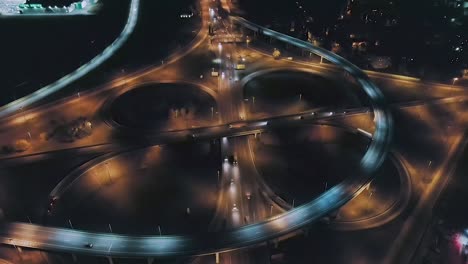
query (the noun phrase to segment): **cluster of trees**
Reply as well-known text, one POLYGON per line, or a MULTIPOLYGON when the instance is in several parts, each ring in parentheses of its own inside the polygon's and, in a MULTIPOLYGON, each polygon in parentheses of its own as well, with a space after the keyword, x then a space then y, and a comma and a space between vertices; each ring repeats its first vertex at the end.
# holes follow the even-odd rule
POLYGON ((11 144, 5 145, 1 147, 1 149, 0 153, 7 154, 9 154, 15 152, 23 152, 27 150, 31 147, 31 143, 28 140, 24 139, 19 139, 17 140, 11 144))
POLYGON ((84 117, 80 117, 70 122, 57 123, 56 121, 51 122, 51 125, 55 127, 52 132, 48 133, 46 140, 53 138, 61 142, 72 142, 79 139, 89 136, 92 132, 92 123, 88 119, 84 117))

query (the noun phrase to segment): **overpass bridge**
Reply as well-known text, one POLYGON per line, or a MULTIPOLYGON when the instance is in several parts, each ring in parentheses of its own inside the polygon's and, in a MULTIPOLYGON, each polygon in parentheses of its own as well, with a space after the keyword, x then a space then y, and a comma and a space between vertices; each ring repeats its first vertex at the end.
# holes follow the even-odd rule
MULTIPOLYGON (((264 221, 239 227, 228 231, 211 232, 201 235, 135 236, 83 231, 21 223, 4 223, 0 225, 0 243, 37 249, 99 256, 122 257, 145 257, 164 256, 201 255, 212 254, 250 246, 286 235, 312 223, 340 207, 360 193, 373 178, 378 169, 384 161, 389 149, 393 124, 389 109, 381 92, 369 79, 363 71, 343 58, 324 49, 314 46, 309 43, 263 27, 239 17, 231 17, 232 22, 254 31, 316 54, 320 56, 346 71, 352 76, 370 98, 371 107, 374 112, 375 129, 370 146, 360 162, 360 169, 354 177, 348 178, 330 189, 312 201, 264 221), (87 247, 87 243, 92 243, 94 247, 87 247)), ((263 120, 261 124, 247 123, 238 130, 228 127, 198 128, 192 131, 194 137, 231 136, 243 131, 242 127, 246 127, 244 132, 254 130, 250 126, 268 126, 269 120, 263 120)), ((178 137, 185 134, 178 132, 173 132, 178 137)))

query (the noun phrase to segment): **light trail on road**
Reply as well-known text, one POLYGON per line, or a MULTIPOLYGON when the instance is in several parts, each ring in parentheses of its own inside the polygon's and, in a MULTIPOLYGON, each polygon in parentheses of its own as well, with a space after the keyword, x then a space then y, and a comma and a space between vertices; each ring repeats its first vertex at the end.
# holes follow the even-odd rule
MULTIPOLYGON (((361 161, 361 169, 355 177, 348 178, 310 202, 261 222, 238 227, 234 230, 213 232, 197 236, 132 236, 89 232, 59 228, 44 227, 37 225, 17 223, 6 223, 0 226, 0 243, 47 250, 105 256, 130 257, 194 255, 202 255, 233 250, 253 245, 288 234, 320 219, 332 211, 340 207, 357 195, 369 181, 373 179, 375 173, 385 159, 389 148, 393 123, 388 107, 380 90, 372 83, 364 72, 346 60, 326 50, 313 46, 309 43, 288 36, 259 26, 242 18, 235 17, 231 19, 254 30, 260 31, 266 35, 318 54, 333 63, 338 65, 355 78, 370 98, 375 117, 375 129, 370 146, 361 161), (86 247, 89 243, 93 243, 94 247, 86 247)), ((206 129, 207 134, 199 133, 196 138, 212 135, 222 136, 227 133, 239 135, 246 131, 234 131, 237 129, 215 127, 206 129)), ((176 137, 185 136, 184 132, 173 132, 176 137)), ((268 126, 268 121, 260 126, 268 126)))

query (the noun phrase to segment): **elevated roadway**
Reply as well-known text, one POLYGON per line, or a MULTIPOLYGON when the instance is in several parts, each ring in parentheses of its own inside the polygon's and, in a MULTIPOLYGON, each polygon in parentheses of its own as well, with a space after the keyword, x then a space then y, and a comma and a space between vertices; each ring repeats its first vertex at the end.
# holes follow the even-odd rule
MULTIPOLYGON (((91 232, 19 223, 5 223, 0 226, 0 242, 11 245, 46 250, 104 256, 132 257, 195 255, 203 255, 232 250, 253 245, 282 236, 302 228, 316 221, 335 210, 360 193, 369 181, 373 179, 375 173, 386 157, 391 139, 392 121, 388 107, 380 90, 372 83, 364 72, 343 58, 326 50, 311 45, 311 44, 262 27, 239 17, 233 17, 232 20, 250 29, 314 53, 323 57, 346 71, 358 82, 369 97, 374 114, 375 129, 370 146, 360 162, 360 169, 354 177, 348 178, 321 195, 313 201, 261 222, 238 227, 233 230, 207 233, 199 236, 133 236, 91 232), (88 243, 92 243, 93 247, 87 247, 88 243)), ((271 120, 258 123, 245 121, 246 125, 233 123, 228 127, 199 128, 192 131, 188 137, 192 139, 216 136, 232 136, 263 129, 274 124, 271 120)), ((187 135, 180 132, 171 132, 178 136, 187 135)), ((139 2, 135 0, 131 3, 139 2)))

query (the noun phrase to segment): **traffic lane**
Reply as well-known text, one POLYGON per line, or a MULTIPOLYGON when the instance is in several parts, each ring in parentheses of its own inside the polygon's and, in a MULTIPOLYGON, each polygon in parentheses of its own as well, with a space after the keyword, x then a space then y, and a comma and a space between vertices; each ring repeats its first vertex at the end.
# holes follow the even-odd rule
POLYGON ((272 216, 271 206, 275 206, 275 213, 277 210, 276 203, 270 199, 270 197, 265 196, 261 186, 258 181, 260 176, 255 168, 248 145, 248 137, 237 138, 237 142, 239 157, 240 174, 245 176, 241 179, 245 185, 242 195, 244 202, 249 209, 246 223, 255 223, 254 219, 263 220, 272 216))
MULTIPOLYGON (((375 144, 372 144, 362 161, 363 172, 357 177, 346 181, 334 187, 314 201, 293 210, 287 214, 280 215, 263 223, 242 227, 236 230, 223 234, 214 235, 209 241, 204 239, 190 245, 184 246, 185 252, 189 252, 197 245, 206 245, 208 249, 219 248, 226 250, 248 245, 281 235, 295 230, 306 224, 316 220, 328 212, 342 205, 354 196, 371 178, 372 172, 380 165, 379 161, 384 157, 391 125, 391 120, 386 109, 377 107, 376 112, 377 128, 374 136, 375 144)), ((381 99, 379 91, 368 81, 363 73, 353 65, 345 65, 345 69, 357 77, 364 88, 371 98, 375 99, 378 107, 381 99)), ((173 248, 161 250, 160 248, 159 252, 164 251, 168 254, 174 254, 173 248)), ((338 58, 332 58, 338 63, 343 62, 338 58)), ((96 252, 102 252, 97 249, 96 252)))
MULTIPOLYGON (((234 136, 250 134, 254 134, 255 130, 259 130, 274 126, 289 125, 312 122, 318 120, 334 119, 332 118, 352 115, 356 115, 370 112, 369 108, 357 108, 359 109, 354 109, 334 111, 319 111, 323 109, 315 109, 312 111, 303 112, 298 114, 279 116, 246 121, 235 121, 231 123, 224 124, 205 127, 169 131, 156 134, 154 131, 137 129, 125 128, 120 129, 123 133, 131 136, 138 135, 141 141, 160 137, 170 140, 171 138, 175 139, 184 136, 191 139, 215 137, 234 136)), ((233 106, 229 112, 233 115, 238 113, 238 109, 233 106)))
MULTIPOLYGON (((371 179, 371 175, 360 171, 355 178, 345 180, 311 202, 296 208, 286 214, 276 216, 264 222, 240 227, 239 229, 226 232, 213 233, 204 237, 183 237, 179 236, 163 237, 140 237, 120 236, 76 231, 64 229, 56 229, 24 224, 10 224, 4 225, 0 232, 3 237, 11 237, 30 238, 20 245, 33 247, 71 252, 87 252, 94 255, 137 256, 160 256, 202 254, 207 254, 219 251, 230 250, 250 245, 280 236, 296 230, 310 223, 319 219, 325 214, 343 205, 350 199, 359 193, 363 186, 371 179), (89 249, 84 248, 83 243, 86 239, 101 242, 100 247, 89 249), (66 235, 70 231, 76 237, 71 241, 66 241, 66 235), (114 242, 116 246, 106 251, 104 244, 109 245, 114 242), (24 225, 31 226, 25 230, 24 225), (151 241, 150 246, 144 244, 151 241)), ((3 243, 10 244, 15 243, 4 239, 3 243)), ((224 132, 233 132, 228 128, 224 127, 224 132)), ((378 152, 383 149, 373 149, 378 152)), ((383 144, 379 148, 386 148, 383 144)))

